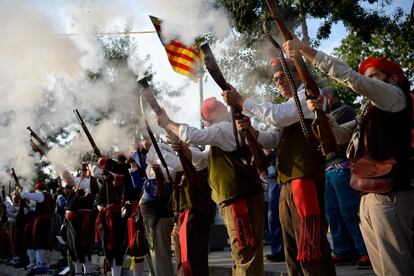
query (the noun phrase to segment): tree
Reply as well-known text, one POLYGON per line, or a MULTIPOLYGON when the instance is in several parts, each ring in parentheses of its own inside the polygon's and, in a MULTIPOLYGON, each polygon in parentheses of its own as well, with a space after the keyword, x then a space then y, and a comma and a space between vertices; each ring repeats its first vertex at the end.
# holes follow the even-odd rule
MULTIPOLYGON (((316 0, 312 1, 294 0, 282 0, 277 2, 286 19, 291 19, 296 18, 296 20, 290 20, 293 26, 302 25, 302 34, 307 37, 306 17, 310 17, 322 19, 323 23, 318 31, 317 39, 328 38, 333 24, 342 21, 347 29, 355 33, 366 41, 369 40, 371 32, 379 30, 390 24, 390 18, 381 10, 371 9, 369 5, 368 8, 363 8, 368 4, 379 4, 380 7, 384 7, 392 2, 392 0, 316 0)), ((266 5, 266 1, 244 0, 218 0, 219 3, 228 9, 234 19, 235 27, 238 32, 245 34, 254 39, 261 35, 258 29, 261 20, 269 16, 268 9, 266 5)))
POLYGON ((334 49, 334 54, 345 61, 354 68, 357 69, 360 62, 369 56, 374 56, 379 57, 384 56, 398 62, 403 68, 408 79, 412 82, 414 81, 414 34, 410 20, 410 16, 398 14, 395 18, 395 24, 390 25, 387 29, 383 29, 373 33, 370 41, 366 42, 364 41, 354 33, 352 33, 342 40, 340 46, 334 49))

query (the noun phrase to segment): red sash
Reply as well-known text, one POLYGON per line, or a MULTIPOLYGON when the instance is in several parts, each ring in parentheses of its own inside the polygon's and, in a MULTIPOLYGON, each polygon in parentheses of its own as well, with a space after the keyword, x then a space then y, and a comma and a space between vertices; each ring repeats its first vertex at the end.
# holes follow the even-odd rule
POLYGON ((251 246, 252 248, 255 244, 252 225, 247 206, 247 200, 244 198, 240 198, 228 204, 232 213, 234 220, 236 230, 236 234, 239 248, 242 248, 246 246, 251 246))
POLYGON ((137 201, 131 204, 131 217, 128 218, 128 241, 129 247, 131 250, 134 246, 134 243, 137 238, 136 236, 137 234, 137 229, 136 222, 134 218, 134 216, 138 211, 139 213, 139 202, 137 201))
POLYGON ((87 246, 91 245, 91 241, 89 238, 90 235, 87 233, 90 233, 89 226, 91 217, 94 213, 94 211, 92 210, 77 210, 73 211, 66 211, 65 215, 67 220, 69 221, 80 216, 82 217, 81 234, 82 232, 81 238, 81 242, 82 246, 87 246))
POLYGON ((189 213, 190 209, 186 209, 182 212, 180 212, 179 217, 179 222, 180 226, 179 231, 180 249, 181 255, 181 263, 183 270, 184 275, 187 276, 193 276, 191 268, 188 258, 187 241, 187 225, 189 213))
POLYGON ((292 179, 292 195, 298 213, 301 220, 300 229, 300 235, 298 243, 298 251, 297 260, 302 261, 306 261, 317 260, 321 258, 320 238, 321 234, 320 229, 320 210, 317 191, 315 182, 310 178, 292 179))
POLYGON ((99 212, 97 218, 95 222, 95 242, 101 242, 102 238, 101 234, 102 226, 102 222, 104 218, 106 223, 105 223, 108 234, 108 243, 107 245, 108 249, 113 249, 115 246, 116 239, 114 235, 113 230, 114 224, 112 214, 115 213, 121 213, 121 205, 117 204, 106 208, 104 208, 100 211, 99 212))

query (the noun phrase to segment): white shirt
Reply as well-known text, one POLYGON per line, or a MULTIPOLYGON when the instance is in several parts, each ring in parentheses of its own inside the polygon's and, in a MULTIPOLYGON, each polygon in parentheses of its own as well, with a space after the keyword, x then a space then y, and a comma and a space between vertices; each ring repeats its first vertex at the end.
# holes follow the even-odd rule
POLYGON ((366 77, 351 69, 349 65, 338 59, 330 56, 320 51, 315 56, 313 64, 322 72, 328 75, 340 83, 350 88, 357 93, 368 98, 374 106, 385 111, 392 112, 398 112, 404 109, 407 105, 405 96, 402 90, 398 86, 387 83, 386 82, 366 77))
MULTIPOLYGON (((270 102, 262 102, 260 103, 252 99, 248 98, 244 101, 243 108, 252 113, 256 116, 262 121, 275 127, 282 128, 293 124, 299 122, 299 117, 296 109, 296 105, 293 97, 286 101, 278 104, 274 104, 270 102)), ((302 109, 305 119, 314 119, 314 114, 307 107, 305 89, 302 83, 297 90, 302 109)), ((328 101, 324 101, 325 104, 328 101)))
MULTIPOLYGON (((168 176, 164 167, 161 162, 161 161, 158 156, 153 145, 152 144, 146 156, 146 161, 148 165, 146 169, 146 172, 148 179, 154 179, 156 178, 155 173, 151 167, 153 165, 159 165, 164 176, 167 181, 168 181, 168 176)), ((168 152, 172 153, 173 149, 167 150, 166 147, 168 146, 160 143, 157 145, 159 145, 161 152, 166 162, 172 179, 173 179, 174 181, 176 172, 173 168, 175 166, 179 166, 173 162, 178 162, 170 155, 164 153, 168 152)))
MULTIPOLYGON (((179 135, 180 139, 187 143, 199 145, 209 145, 218 147, 227 152, 235 151, 237 148, 233 131, 233 127, 232 123, 228 121, 224 121, 212 125, 204 129, 198 129, 184 124, 179 126, 179 135)), ((266 131, 259 131, 258 142, 266 148, 274 148, 279 142, 280 134, 278 129, 274 127, 266 131)), ((204 158, 208 155, 209 148, 203 151, 204 158)), ((197 158, 197 157, 193 155, 193 164, 197 158)), ((241 138, 239 134, 239 142, 241 138)))
POLYGON ((72 178, 75 184, 75 186, 77 190, 81 189, 85 191, 85 193, 90 193, 90 179, 87 177, 82 177, 84 178, 72 176, 72 178))
MULTIPOLYGON (((225 151, 229 152, 237 150, 233 128, 232 123, 228 121, 222 121, 205 128, 204 129, 200 129, 183 124, 179 128, 179 138, 186 143, 190 144, 199 145, 209 145, 218 147, 225 151)), ((239 134, 239 140, 241 139, 239 134)))
POLYGON ((267 149, 271 149, 276 148, 280 140, 280 129, 272 126, 271 126, 265 131, 259 131, 259 133, 257 139, 260 144, 265 148, 267 149))
POLYGON ((6 207, 6 211, 8 219, 8 222, 14 222, 16 218, 19 208, 19 206, 13 204, 13 203, 10 198, 11 197, 7 197, 4 203, 6 207))
MULTIPOLYGON (((208 167, 208 151, 202 151, 199 149, 195 147, 190 147, 190 149, 192 153, 192 162, 196 170, 202 170, 208 167)), ((165 160, 168 165, 168 167, 170 167, 175 170, 174 171, 178 172, 179 171, 183 171, 182 163, 181 162, 178 155, 174 152, 166 151, 165 149, 161 148, 162 155, 163 155, 165 160)))
POLYGON ((44 201, 44 196, 43 192, 39 191, 33 192, 25 192, 25 191, 21 193, 21 197, 24 199, 33 201, 38 202, 40 203, 44 201))

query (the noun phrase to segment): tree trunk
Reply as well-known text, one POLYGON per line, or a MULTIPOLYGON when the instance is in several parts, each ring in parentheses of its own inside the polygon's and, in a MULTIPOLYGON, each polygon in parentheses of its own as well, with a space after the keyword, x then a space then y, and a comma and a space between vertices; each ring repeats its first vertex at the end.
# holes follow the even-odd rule
POLYGON ((308 27, 306 21, 306 14, 304 10, 303 4, 303 0, 297 0, 297 5, 299 12, 299 18, 302 30, 303 37, 302 41, 306 43, 308 45, 310 45, 310 39, 308 31, 308 27))

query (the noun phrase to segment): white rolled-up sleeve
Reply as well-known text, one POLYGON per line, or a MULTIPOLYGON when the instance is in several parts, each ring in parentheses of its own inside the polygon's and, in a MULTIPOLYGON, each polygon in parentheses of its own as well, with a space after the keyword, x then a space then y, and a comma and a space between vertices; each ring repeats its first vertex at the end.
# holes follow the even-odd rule
POLYGON ((338 59, 319 51, 316 55, 313 62, 314 66, 318 68, 321 72, 326 74, 340 83, 350 88, 356 93, 366 97, 377 107, 382 110, 390 112, 398 112, 402 110, 406 107, 406 98, 402 90, 397 86, 382 81, 367 77, 355 71, 346 63, 338 59))
POLYGON ((186 143, 196 145, 209 145, 219 147, 225 151, 232 151, 236 150, 236 145, 232 125, 230 122, 224 121, 226 122, 220 122, 218 123, 203 129, 199 129, 184 124, 180 125, 179 130, 179 138, 186 143))
MULTIPOLYGON (((292 125, 293 124, 299 122, 299 118, 296 107, 293 97, 282 103, 275 104, 268 102, 258 102, 252 99, 248 98, 244 101, 243 108, 252 113, 265 123, 270 124, 276 127, 280 128, 292 125)), ((307 109, 306 100, 306 95, 304 89, 299 89, 298 94, 304 116, 307 119, 314 119, 314 114, 307 109)))
POLYGON ((190 147, 190 148, 192 152, 192 162, 194 166, 197 170, 201 170, 207 168, 208 166, 208 159, 209 149, 203 150, 205 151, 200 151, 200 150, 196 148, 190 147))

